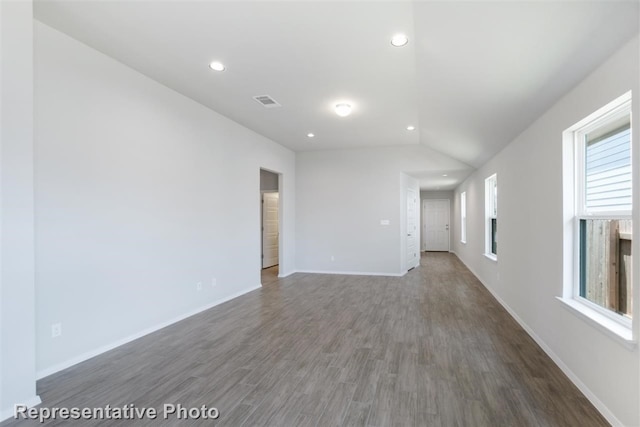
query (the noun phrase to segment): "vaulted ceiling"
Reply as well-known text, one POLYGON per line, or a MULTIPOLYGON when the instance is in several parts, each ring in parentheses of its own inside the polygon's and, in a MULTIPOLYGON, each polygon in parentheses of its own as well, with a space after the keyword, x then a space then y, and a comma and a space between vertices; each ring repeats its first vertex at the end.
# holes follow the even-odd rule
POLYGON ((639 1, 499 1, 414 1, 75 1, 39 0, 35 6, 35 17, 229 118, 293 150, 298 151, 410 145, 423 145, 425 153, 437 153, 452 160, 441 168, 413 171, 425 189, 453 188, 474 168, 482 165, 624 43, 639 32, 639 1), (340 119, 333 110, 336 103, 347 100, 354 107, 351 115, 340 119), (282 107, 267 109, 252 98, 258 95, 271 95, 282 107), (402 47, 391 46, 390 39, 396 33, 406 33, 410 43, 402 47), (214 59, 223 62, 227 70, 217 73, 208 67, 214 59), (437 181, 450 168, 454 179, 437 181))

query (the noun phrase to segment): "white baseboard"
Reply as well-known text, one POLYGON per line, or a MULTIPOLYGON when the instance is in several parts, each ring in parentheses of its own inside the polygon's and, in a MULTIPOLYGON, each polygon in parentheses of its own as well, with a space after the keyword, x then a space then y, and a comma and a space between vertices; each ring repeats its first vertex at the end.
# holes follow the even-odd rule
POLYGON ((325 274, 340 275, 350 275, 373 276, 398 277, 403 277, 406 273, 392 273, 370 272, 343 271, 314 270, 296 270, 297 273, 325 274))
MULTIPOLYGON (((30 408, 34 407, 42 403, 40 397, 37 395, 20 402, 16 402, 15 404, 25 405, 30 408)), ((0 422, 14 417, 15 406, 10 408, 6 408, 0 411, 0 422)))
POLYGON ((534 340, 542 349, 563 372, 596 408, 612 426, 623 426, 623 424, 603 402, 589 389, 569 367, 565 364, 561 358, 557 356, 547 344, 517 315, 515 311, 484 282, 477 273, 459 257, 458 258, 471 272, 512 317, 534 340))
POLYGON ((278 274, 278 278, 284 278, 296 273, 296 271, 295 270, 285 273, 280 273, 278 274))
POLYGON ((70 367, 125 344, 185 319, 250 292, 261 288, 261 284, 254 287, 241 291, 215 301, 204 306, 200 307, 148 328, 111 343, 89 351, 50 367, 41 370, 36 373, 36 378, 40 379, 70 367))

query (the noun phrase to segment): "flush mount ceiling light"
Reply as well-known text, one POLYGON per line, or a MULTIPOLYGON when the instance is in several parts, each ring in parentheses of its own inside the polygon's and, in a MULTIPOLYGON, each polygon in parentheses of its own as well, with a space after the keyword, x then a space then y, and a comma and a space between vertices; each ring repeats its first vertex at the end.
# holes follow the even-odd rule
POLYGON ((312 133, 308 133, 307 136, 309 138, 314 138, 315 136, 316 135, 312 133))
POLYGON ((408 38, 406 35, 402 34, 397 34, 393 36, 391 40, 391 44, 396 47, 400 47, 405 46, 408 42, 408 38))
POLYGON ((223 71, 227 68, 221 62, 217 61, 214 61, 209 64, 209 66, 210 68, 215 71, 223 71))
POLYGON ((411 125, 410 125, 405 128, 409 131, 412 131, 416 129, 415 126, 411 125))
POLYGON ((443 177, 447 177, 449 175, 445 174, 442 174, 443 177))
POLYGON ((352 110, 352 106, 348 103, 339 103, 335 105, 335 111, 337 115, 341 117, 345 117, 349 115, 350 114, 352 110))

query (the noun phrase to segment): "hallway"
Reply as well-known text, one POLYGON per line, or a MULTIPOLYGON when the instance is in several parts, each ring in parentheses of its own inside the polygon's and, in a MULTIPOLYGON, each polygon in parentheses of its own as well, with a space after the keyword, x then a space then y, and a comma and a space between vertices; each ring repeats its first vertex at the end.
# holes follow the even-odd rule
MULTIPOLYGON (((547 356, 513 320, 453 254, 431 253, 422 255, 422 265, 402 278, 301 274, 275 280, 257 290, 37 382, 44 406, 85 407, 119 406, 156 407, 160 413, 164 403, 179 403, 186 407, 215 406, 221 413, 217 426, 321 426, 340 425, 385 426, 606 426, 605 420, 547 356)), ((175 419, 144 421, 131 421, 129 425, 177 425, 175 419)), ((211 425, 209 420, 190 420, 185 425, 211 425)), ((0 424, 4 426, 32 425, 16 421, 0 424)))

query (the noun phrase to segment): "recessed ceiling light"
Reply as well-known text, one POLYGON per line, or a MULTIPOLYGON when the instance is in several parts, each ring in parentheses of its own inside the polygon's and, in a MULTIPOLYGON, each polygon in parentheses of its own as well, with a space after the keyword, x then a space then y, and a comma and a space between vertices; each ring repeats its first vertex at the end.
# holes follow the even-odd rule
POLYGON ((444 177, 445 177, 449 176, 446 174, 441 175, 444 177))
POLYGON ((416 129, 415 126, 410 125, 409 127, 408 125, 406 129, 409 131, 412 131, 416 129))
POLYGON ((316 135, 312 133, 308 133, 307 136, 309 138, 314 138, 315 136, 316 135))
POLYGON ((217 61, 214 61, 209 64, 209 66, 210 68, 215 71, 223 71, 227 68, 221 62, 217 61))
POLYGON ((335 105, 335 111, 337 115, 341 117, 345 117, 349 115, 350 114, 352 110, 352 106, 350 104, 346 103, 339 103, 335 105))
POLYGON ((408 43, 408 39, 406 35, 402 34, 397 34, 393 36, 391 40, 391 44, 396 47, 400 47, 404 46, 408 43))

